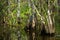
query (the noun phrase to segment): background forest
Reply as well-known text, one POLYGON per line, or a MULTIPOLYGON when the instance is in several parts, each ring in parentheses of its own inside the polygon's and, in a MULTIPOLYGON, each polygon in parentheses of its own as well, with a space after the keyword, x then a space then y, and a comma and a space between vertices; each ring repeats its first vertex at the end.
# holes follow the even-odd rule
POLYGON ((44 24, 44 25, 46 28, 45 28, 47 32, 48 34, 48 32, 51 33, 56 33, 54 34, 59 35, 60 33, 60 0, 0 0, 0 40, 28 40, 29 37, 27 35, 27 31, 26 30, 28 25, 31 24, 32 24, 32 28, 34 29, 35 27, 35 31, 37 35, 36 39, 39 40, 39 37, 41 32, 42 24, 44 24), (51 28, 48 29, 49 26, 51 28), (50 30, 54 29, 53 30, 53 31, 50 30))

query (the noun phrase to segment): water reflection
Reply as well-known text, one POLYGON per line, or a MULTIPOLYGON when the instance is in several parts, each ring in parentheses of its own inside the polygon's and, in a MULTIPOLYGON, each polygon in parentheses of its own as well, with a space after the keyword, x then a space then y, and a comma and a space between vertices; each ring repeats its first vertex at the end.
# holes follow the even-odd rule
MULTIPOLYGON (((53 36, 38 36, 40 37, 36 36, 34 40, 56 40, 60 40, 60 37, 55 36, 51 37, 53 36)), ((33 40, 32 37, 33 39, 33 37, 29 35, 30 39, 29 37, 28 40, 33 40)))
MULTIPOLYGON (((36 36, 34 40, 57 40, 56 38, 58 37, 53 36, 55 37, 47 36, 42 36, 38 37, 36 36), (36 39, 36 37, 37 37, 37 38, 36 39)), ((32 38, 34 37, 30 36, 28 37, 31 37, 27 40, 33 40, 32 38)), ((60 38, 58 39, 59 40, 60 40, 60 38)))
POLYGON ((47 36, 42 36, 41 35, 40 40, 55 40, 55 37, 47 36))

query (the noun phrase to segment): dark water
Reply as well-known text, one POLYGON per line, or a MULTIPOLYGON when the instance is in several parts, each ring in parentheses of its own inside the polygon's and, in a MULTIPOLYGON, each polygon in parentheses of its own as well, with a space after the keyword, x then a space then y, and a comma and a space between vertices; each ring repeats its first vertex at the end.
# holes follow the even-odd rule
POLYGON ((60 35, 54 35, 56 36, 51 37, 53 36, 42 36, 36 37, 36 39, 34 40, 60 40, 60 35))
MULTIPOLYGON (((38 35, 40 34, 36 35, 35 36, 34 40, 60 40, 60 34, 50 35, 52 36, 48 35, 38 35)), ((29 39, 28 37, 28 40, 33 40, 34 34, 32 38, 32 35, 28 35, 29 39)), ((31 33, 30 32, 30 34, 31 34, 31 33)))
POLYGON ((60 37, 56 36, 53 37, 49 36, 40 36, 40 38, 36 40, 60 40, 60 37))

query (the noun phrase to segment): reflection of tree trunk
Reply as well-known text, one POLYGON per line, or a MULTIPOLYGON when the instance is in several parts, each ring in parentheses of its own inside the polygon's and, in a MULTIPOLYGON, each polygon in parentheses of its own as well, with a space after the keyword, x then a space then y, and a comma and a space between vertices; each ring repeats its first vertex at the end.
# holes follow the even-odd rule
POLYGON ((36 22, 35 15, 35 11, 34 7, 33 2, 32 0, 28 0, 29 4, 29 6, 31 9, 31 11, 32 15, 30 19, 29 30, 29 36, 30 36, 29 40, 35 40, 35 25, 36 27, 35 20, 36 22))
POLYGON ((30 36, 29 40, 35 40, 35 21, 33 17, 32 22, 29 26, 29 36, 30 36))

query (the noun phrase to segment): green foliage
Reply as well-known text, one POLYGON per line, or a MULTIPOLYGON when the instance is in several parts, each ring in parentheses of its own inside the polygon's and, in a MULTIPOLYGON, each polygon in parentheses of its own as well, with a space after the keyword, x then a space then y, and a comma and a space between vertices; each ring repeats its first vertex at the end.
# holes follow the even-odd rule
MULTIPOLYGON (((19 21, 20 21, 20 24, 18 24, 18 17, 17 17, 17 7, 18 7, 16 0, 1 0, 1 2, 0 2, 0 22, 1 22, 1 20, 4 20, 5 19, 6 24, 8 24, 10 26, 5 28, 7 28, 7 30, 10 30, 11 31, 11 38, 12 38, 12 40, 17 40, 17 36, 16 36, 15 31, 17 31, 19 25, 20 32, 21 32, 22 40, 28 40, 26 39, 27 36, 26 36, 26 33, 25 33, 24 28, 26 25, 27 24, 27 21, 29 19, 29 16, 31 16, 32 13, 31 13, 31 8, 28 6, 28 2, 27 2, 28 0, 21 0, 21 2, 20 2, 20 16, 19 16, 20 19, 19 21), (10 2, 10 5, 6 2, 9 1, 10 2), (8 11, 9 8, 10 12, 8 11), (4 17, 6 17, 4 18, 4 17), (25 36, 23 37, 23 36, 25 36), (14 32, 13 31, 14 31, 14 32), (24 37, 25 37, 25 38, 24 37), (16 39, 15 39, 16 38, 16 39)), ((35 6, 36 6, 38 13, 40 13, 45 18, 44 20, 46 25, 49 23, 48 23, 46 18, 48 15, 47 15, 48 5, 45 0, 33 0, 35 6)), ((58 16, 56 11, 52 13, 55 15, 55 21, 56 21, 56 25, 55 26, 60 27, 59 23, 60 24, 60 16, 59 16, 60 14, 58 16)), ((56 2, 57 2, 57 0, 54 1, 54 0, 52 1, 52 0, 49 1, 51 2, 52 6, 50 6, 52 8, 54 4, 55 9, 57 10, 57 8, 60 9, 60 7, 57 4, 56 2)), ((36 12, 37 19, 39 23, 38 25, 40 24, 41 21, 41 17, 37 15, 37 12, 36 12)), ((3 31, 2 29, 3 29, 3 27, 0 27, 0 31, 2 30, 3 31)), ((58 30, 58 28, 57 29, 58 30)))

